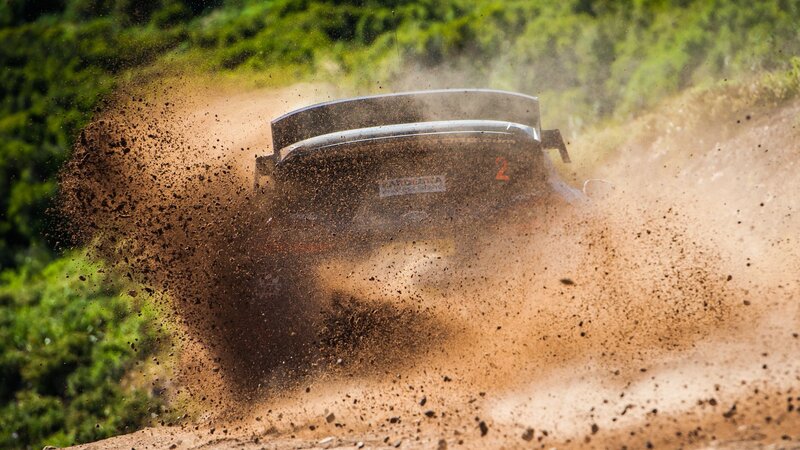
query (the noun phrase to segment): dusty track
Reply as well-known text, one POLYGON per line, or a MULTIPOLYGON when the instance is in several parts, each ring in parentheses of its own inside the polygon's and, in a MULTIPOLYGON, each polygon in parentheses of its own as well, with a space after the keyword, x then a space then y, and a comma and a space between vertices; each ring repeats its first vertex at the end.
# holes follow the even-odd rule
POLYGON ((371 447, 463 448, 581 446, 614 447, 748 447, 771 444, 794 446, 800 438, 800 354, 796 230, 800 228, 797 166, 800 104, 712 114, 671 110, 637 119, 616 156, 596 168, 590 157, 596 150, 589 139, 572 145, 582 171, 616 181, 619 196, 584 214, 545 217, 525 228, 491 229, 468 260, 454 261, 442 246, 396 245, 360 261, 320 260, 309 275, 313 292, 339 292, 338 316, 330 315, 330 298, 315 302, 304 292, 284 305, 257 305, 258 269, 270 256, 253 254, 258 233, 267 231, 248 189, 253 157, 268 140, 267 120, 284 111, 325 98, 325 88, 310 86, 250 92, 180 83, 166 86, 150 99, 122 99, 88 130, 64 181, 66 199, 84 237, 94 237, 99 252, 147 283, 170 293, 187 334, 179 385, 209 412, 194 423, 151 429, 94 444, 95 448, 220 448, 279 448, 347 446, 362 442, 371 447), (313 337, 340 326, 351 332, 322 350, 313 337), (240 335, 242 322, 264 332, 240 335), (256 304, 250 310, 237 306, 241 300, 256 304))

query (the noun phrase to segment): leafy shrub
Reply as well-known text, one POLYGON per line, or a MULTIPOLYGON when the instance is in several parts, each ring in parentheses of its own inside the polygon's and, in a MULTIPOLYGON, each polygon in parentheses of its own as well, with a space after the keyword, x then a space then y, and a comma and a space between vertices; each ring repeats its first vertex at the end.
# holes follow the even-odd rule
POLYGON ((86 122, 98 101, 113 88, 114 75, 123 68, 145 63, 173 42, 173 34, 144 31, 134 33, 118 28, 110 18, 88 22, 79 27, 45 21, 36 22, 12 28, 0 29, 0 67, 4 67, 0 74, 0 269, 20 264, 31 248, 44 247, 43 235, 48 230, 45 213, 56 190, 55 175, 66 158, 73 138, 86 122))
POLYGON ((30 268, 0 275, 0 448, 40 448, 44 445, 62 446, 94 440, 137 429, 151 421, 151 413, 159 413, 160 400, 150 393, 138 389, 121 387, 120 380, 136 365, 155 352, 166 335, 158 325, 156 312, 144 302, 131 297, 137 288, 117 281, 98 264, 76 255, 69 255, 39 270, 30 268))

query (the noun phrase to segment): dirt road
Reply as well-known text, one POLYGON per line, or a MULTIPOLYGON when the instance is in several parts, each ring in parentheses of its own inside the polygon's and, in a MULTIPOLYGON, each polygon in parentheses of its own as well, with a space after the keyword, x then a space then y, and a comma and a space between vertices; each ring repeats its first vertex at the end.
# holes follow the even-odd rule
POLYGON ((132 97, 109 107, 105 120, 88 129, 64 183, 84 234, 101 236, 97 250, 173 298, 176 322, 184 328, 182 369, 174 382, 177 398, 188 399, 202 413, 182 424, 148 429, 81 448, 452 448, 580 447, 793 448, 800 444, 800 328, 797 232, 800 227, 800 179, 795 175, 800 154, 800 103, 733 107, 712 112, 677 101, 621 127, 614 155, 596 163, 608 131, 597 131, 571 144, 577 178, 592 176, 613 180, 618 195, 583 214, 564 213, 521 228, 496 229, 476 245, 473 259, 456 261, 445 246, 396 244, 359 261, 339 259, 316 262, 313 290, 338 293, 339 303, 322 305, 338 312, 340 321, 315 318, 297 303, 245 309, 239 301, 251 301, 265 255, 251 255, 255 235, 265 230, 248 188, 254 154, 268 150, 268 121, 278 113, 330 96, 328 87, 308 86, 249 92, 183 83, 167 84, 151 99, 132 97), (357 329, 356 338, 339 340, 323 348, 298 336, 333 323, 357 329), (230 338, 244 327, 260 329, 255 338, 230 338))

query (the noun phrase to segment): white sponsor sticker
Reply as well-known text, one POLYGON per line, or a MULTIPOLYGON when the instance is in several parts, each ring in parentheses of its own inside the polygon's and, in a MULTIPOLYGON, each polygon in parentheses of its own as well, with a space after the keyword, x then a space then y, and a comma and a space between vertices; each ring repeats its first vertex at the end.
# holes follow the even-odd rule
POLYGON ((446 188, 444 175, 428 176, 390 179, 384 180, 379 182, 379 194, 380 198, 393 196, 426 193, 445 192, 446 188))

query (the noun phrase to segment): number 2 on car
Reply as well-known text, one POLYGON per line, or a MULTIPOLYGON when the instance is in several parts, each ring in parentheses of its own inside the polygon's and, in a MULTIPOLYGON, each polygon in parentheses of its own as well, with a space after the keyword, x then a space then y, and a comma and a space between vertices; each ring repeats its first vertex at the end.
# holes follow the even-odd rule
POLYGON ((496 164, 497 170, 495 178, 496 180, 505 181, 509 181, 510 177, 505 173, 508 167, 508 163, 505 157, 500 156, 496 158, 495 162, 496 164))

